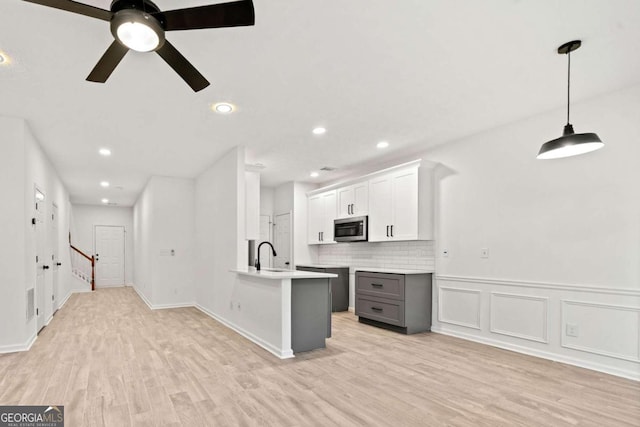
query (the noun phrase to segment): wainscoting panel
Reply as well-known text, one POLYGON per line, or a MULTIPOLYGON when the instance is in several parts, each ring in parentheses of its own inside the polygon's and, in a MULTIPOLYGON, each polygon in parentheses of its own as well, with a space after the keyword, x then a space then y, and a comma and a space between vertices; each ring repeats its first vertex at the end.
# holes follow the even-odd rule
POLYGON ((548 298, 517 294, 491 292, 490 309, 490 332, 539 342, 548 343, 548 298))
POLYGON ((591 284, 576 284, 541 282, 496 278, 443 275, 436 275, 434 282, 434 311, 432 331, 515 351, 640 381, 640 287, 634 288, 596 286, 591 284))
POLYGON ((481 329, 480 321, 481 305, 481 293, 479 290, 442 287, 439 287, 439 299, 438 320, 442 322, 475 329, 481 329))
POLYGON ((636 307, 567 300, 562 300, 562 346, 568 348, 640 363, 640 307, 636 307), (577 336, 570 336, 570 330, 573 326, 575 329, 572 334, 577 336))

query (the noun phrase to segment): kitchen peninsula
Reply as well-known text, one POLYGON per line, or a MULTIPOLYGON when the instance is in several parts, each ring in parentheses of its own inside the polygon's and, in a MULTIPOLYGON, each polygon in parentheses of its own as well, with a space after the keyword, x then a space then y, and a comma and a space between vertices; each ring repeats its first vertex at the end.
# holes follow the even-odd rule
POLYGON ((235 298, 236 312, 234 323, 229 325, 238 332, 282 359, 294 357, 294 353, 325 347, 325 339, 331 336, 331 294, 330 279, 338 276, 334 274, 301 271, 264 269, 259 271, 246 269, 233 269, 237 273, 235 298))

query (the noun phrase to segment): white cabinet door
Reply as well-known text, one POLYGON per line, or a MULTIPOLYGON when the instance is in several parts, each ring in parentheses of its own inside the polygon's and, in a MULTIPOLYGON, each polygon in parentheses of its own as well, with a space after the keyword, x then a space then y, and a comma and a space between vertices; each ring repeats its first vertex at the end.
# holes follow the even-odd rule
POLYGON ((351 215, 351 205, 354 204, 354 191, 353 187, 345 187, 337 190, 338 218, 345 218, 351 215))
POLYGON ((391 230, 390 231, 391 240, 418 240, 418 172, 417 168, 393 174, 391 178, 392 186, 392 198, 391 202, 392 214, 391 230))
POLYGON ((391 206, 392 198, 392 181, 390 176, 385 175, 371 180, 369 184, 369 241, 385 241, 389 240, 389 228, 392 223, 392 216, 393 210, 391 206))
POLYGON ((368 214, 369 208, 369 186, 368 182, 364 182, 353 186, 353 200, 351 210, 352 215, 359 216, 363 216, 368 214))
POLYGON ((312 196, 308 198, 308 233, 307 244, 323 244, 334 243, 333 230, 333 222, 336 217, 337 208, 336 195, 336 190, 331 191, 312 196))
POLYGON ((323 200, 320 194, 309 198, 308 199, 308 238, 307 240, 308 244, 320 244, 320 235, 322 226, 323 208, 323 200))
POLYGON ((334 220, 336 217, 337 210, 336 199, 336 192, 334 191, 323 194, 323 224, 321 238, 321 243, 335 243, 334 238, 334 220))
POLYGON ((368 182, 363 182, 336 190, 338 207, 337 218, 344 218, 352 216, 360 216, 367 215, 368 209, 368 182))

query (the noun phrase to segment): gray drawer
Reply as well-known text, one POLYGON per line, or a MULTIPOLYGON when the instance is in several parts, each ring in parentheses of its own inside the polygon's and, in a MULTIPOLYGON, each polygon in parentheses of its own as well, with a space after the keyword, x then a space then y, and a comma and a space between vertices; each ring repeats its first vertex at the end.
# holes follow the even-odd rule
POLYGON ((358 295, 356 298, 355 314, 359 316, 398 326, 405 326, 405 315, 404 310, 405 306, 403 301, 391 300, 373 297, 366 295, 358 295))
POLYGON ((356 272, 356 295, 368 295, 405 301, 405 276, 396 274, 373 273, 365 272, 356 272))

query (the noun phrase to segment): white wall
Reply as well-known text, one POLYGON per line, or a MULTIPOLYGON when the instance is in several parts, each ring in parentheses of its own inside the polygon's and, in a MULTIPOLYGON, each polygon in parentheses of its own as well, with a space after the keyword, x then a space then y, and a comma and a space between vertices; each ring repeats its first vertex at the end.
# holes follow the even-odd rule
POLYGON ((99 225, 108 226, 120 226, 125 228, 125 284, 130 285, 133 283, 133 261, 134 257, 133 242, 133 208, 129 207, 100 206, 88 205, 76 205, 72 205, 73 210, 74 230, 72 234, 72 243, 81 250, 87 254, 95 254, 95 226, 99 225))
POLYGON ((260 215, 268 215, 273 217, 274 213, 274 205, 275 189, 272 187, 260 187, 260 215))
POLYGON ((58 206, 58 254, 62 265, 59 271, 59 282, 57 290, 53 288, 52 269, 45 272, 45 306, 41 308, 46 322, 50 320, 55 306, 65 301, 71 290, 68 244, 65 236, 69 228, 69 208, 68 193, 23 119, 0 117, 0 127, 3 131, 0 147, 0 189, 4 197, 3 207, 0 211, 0 232, 5 243, 0 248, 0 270, 3 295, 0 299, 0 352, 27 350, 36 337, 36 318, 26 321, 26 290, 35 287, 36 268, 35 259, 36 252, 35 229, 30 223, 34 215, 34 188, 35 184, 46 195, 44 217, 46 239, 43 252, 47 258, 51 258, 53 229, 51 218, 53 202, 58 206), (55 295, 56 301, 52 301, 51 295, 55 295))
POLYGON ((153 308, 161 308, 191 305, 195 302, 194 267, 195 231, 194 225, 195 191, 194 180, 153 176, 140 196, 133 210, 133 215, 135 250, 135 287, 153 308))
POLYGON ((236 274, 229 271, 246 262, 247 245, 244 236, 244 149, 237 146, 216 162, 196 179, 195 193, 196 255, 196 301, 199 308, 220 319, 230 322, 238 321, 241 315, 230 307, 236 290, 236 274))
POLYGON ((572 158, 544 161, 534 159, 541 144, 562 134, 563 114, 558 110, 424 152, 422 157, 442 163, 437 170, 436 249, 436 272, 434 330, 441 332, 626 376, 640 379, 640 202, 638 195, 640 179, 640 123, 637 119, 640 91, 638 87, 572 106, 573 126, 580 132, 597 132, 607 146, 600 151, 572 158), (578 325, 578 337, 567 337, 566 324, 578 325), (480 248, 489 248, 489 258, 480 258, 480 248))

